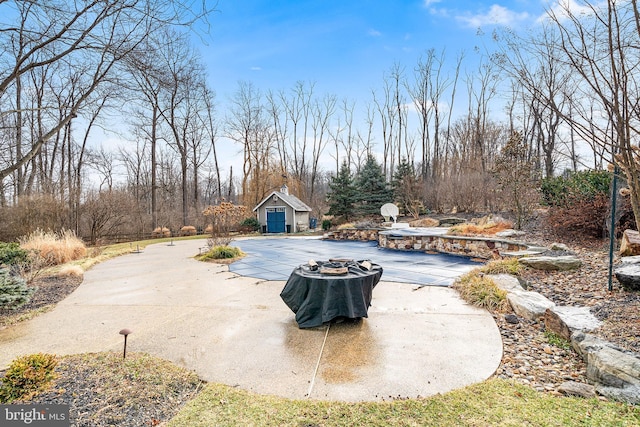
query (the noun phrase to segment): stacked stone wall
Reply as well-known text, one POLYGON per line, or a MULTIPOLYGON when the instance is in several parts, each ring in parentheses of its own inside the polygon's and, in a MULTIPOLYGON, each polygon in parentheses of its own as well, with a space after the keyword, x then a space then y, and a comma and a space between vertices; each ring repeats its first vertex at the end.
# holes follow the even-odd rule
POLYGON ((494 257, 497 253, 522 251, 529 249, 526 244, 496 238, 443 235, 435 234, 394 236, 380 233, 381 229, 358 229, 351 228, 332 231, 325 234, 325 239, 332 240, 378 241, 379 247, 398 250, 429 252, 437 252, 489 259, 494 257))

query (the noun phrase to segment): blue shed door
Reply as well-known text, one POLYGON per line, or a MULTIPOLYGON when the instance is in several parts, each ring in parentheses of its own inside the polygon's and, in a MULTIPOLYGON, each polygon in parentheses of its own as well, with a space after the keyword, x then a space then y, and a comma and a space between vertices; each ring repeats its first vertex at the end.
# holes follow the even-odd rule
POLYGON ((285 208, 267 208, 267 233, 284 233, 286 228, 285 223, 285 208))

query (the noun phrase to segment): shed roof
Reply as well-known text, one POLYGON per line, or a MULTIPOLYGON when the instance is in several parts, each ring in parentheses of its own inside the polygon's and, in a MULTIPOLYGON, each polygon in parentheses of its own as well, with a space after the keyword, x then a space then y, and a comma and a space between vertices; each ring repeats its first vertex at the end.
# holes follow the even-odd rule
POLYGON ((260 208, 264 204, 274 195, 277 195, 279 199, 291 207, 294 211, 303 212, 310 212, 313 210, 298 198, 295 196, 279 191, 273 191, 270 195, 263 199, 253 210, 254 212, 260 208))

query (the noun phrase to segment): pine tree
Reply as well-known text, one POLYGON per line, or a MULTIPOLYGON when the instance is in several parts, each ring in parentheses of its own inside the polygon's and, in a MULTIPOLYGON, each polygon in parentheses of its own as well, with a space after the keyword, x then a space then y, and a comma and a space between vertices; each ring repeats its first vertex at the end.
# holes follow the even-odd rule
POLYGON ((360 215, 380 215, 380 210, 381 206, 392 201, 392 192, 387 184, 386 180, 381 167, 373 156, 370 155, 356 178, 356 190, 357 210, 360 215))
POLYGON ((355 197, 354 180, 349 167, 349 166, 345 160, 342 164, 337 176, 331 178, 331 182, 329 183, 330 191, 327 196, 330 207, 328 215, 342 216, 348 221, 354 214, 355 197))
POLYGON ((410 164, 406 158, 403 158, 397 168, 392 181, 392 185, 394 201, 400 205, 404 210, 406 214, 411 214, 414 218, 418 218, 423 205, 421 201, 423 187, 421 182, 418 177, 412 164, 410 164))
POLYGON ((0 269, 0 308, 16 308, 28 302, 35 289, 27 287, 26 282, 18 276, 13 276, 8 269, 0 269))

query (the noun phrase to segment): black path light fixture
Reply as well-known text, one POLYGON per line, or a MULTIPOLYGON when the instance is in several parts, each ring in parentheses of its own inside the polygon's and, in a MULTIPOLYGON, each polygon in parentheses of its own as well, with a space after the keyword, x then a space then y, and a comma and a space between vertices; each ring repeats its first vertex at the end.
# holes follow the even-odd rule
POLYGON ((126 357, 126 352, 127 340, 127 336, 133 332, 129 329, 125 328, 125 329, 120 330, 119 334, 124 336, 124 344, 123 357, 123 361, 126 357))

